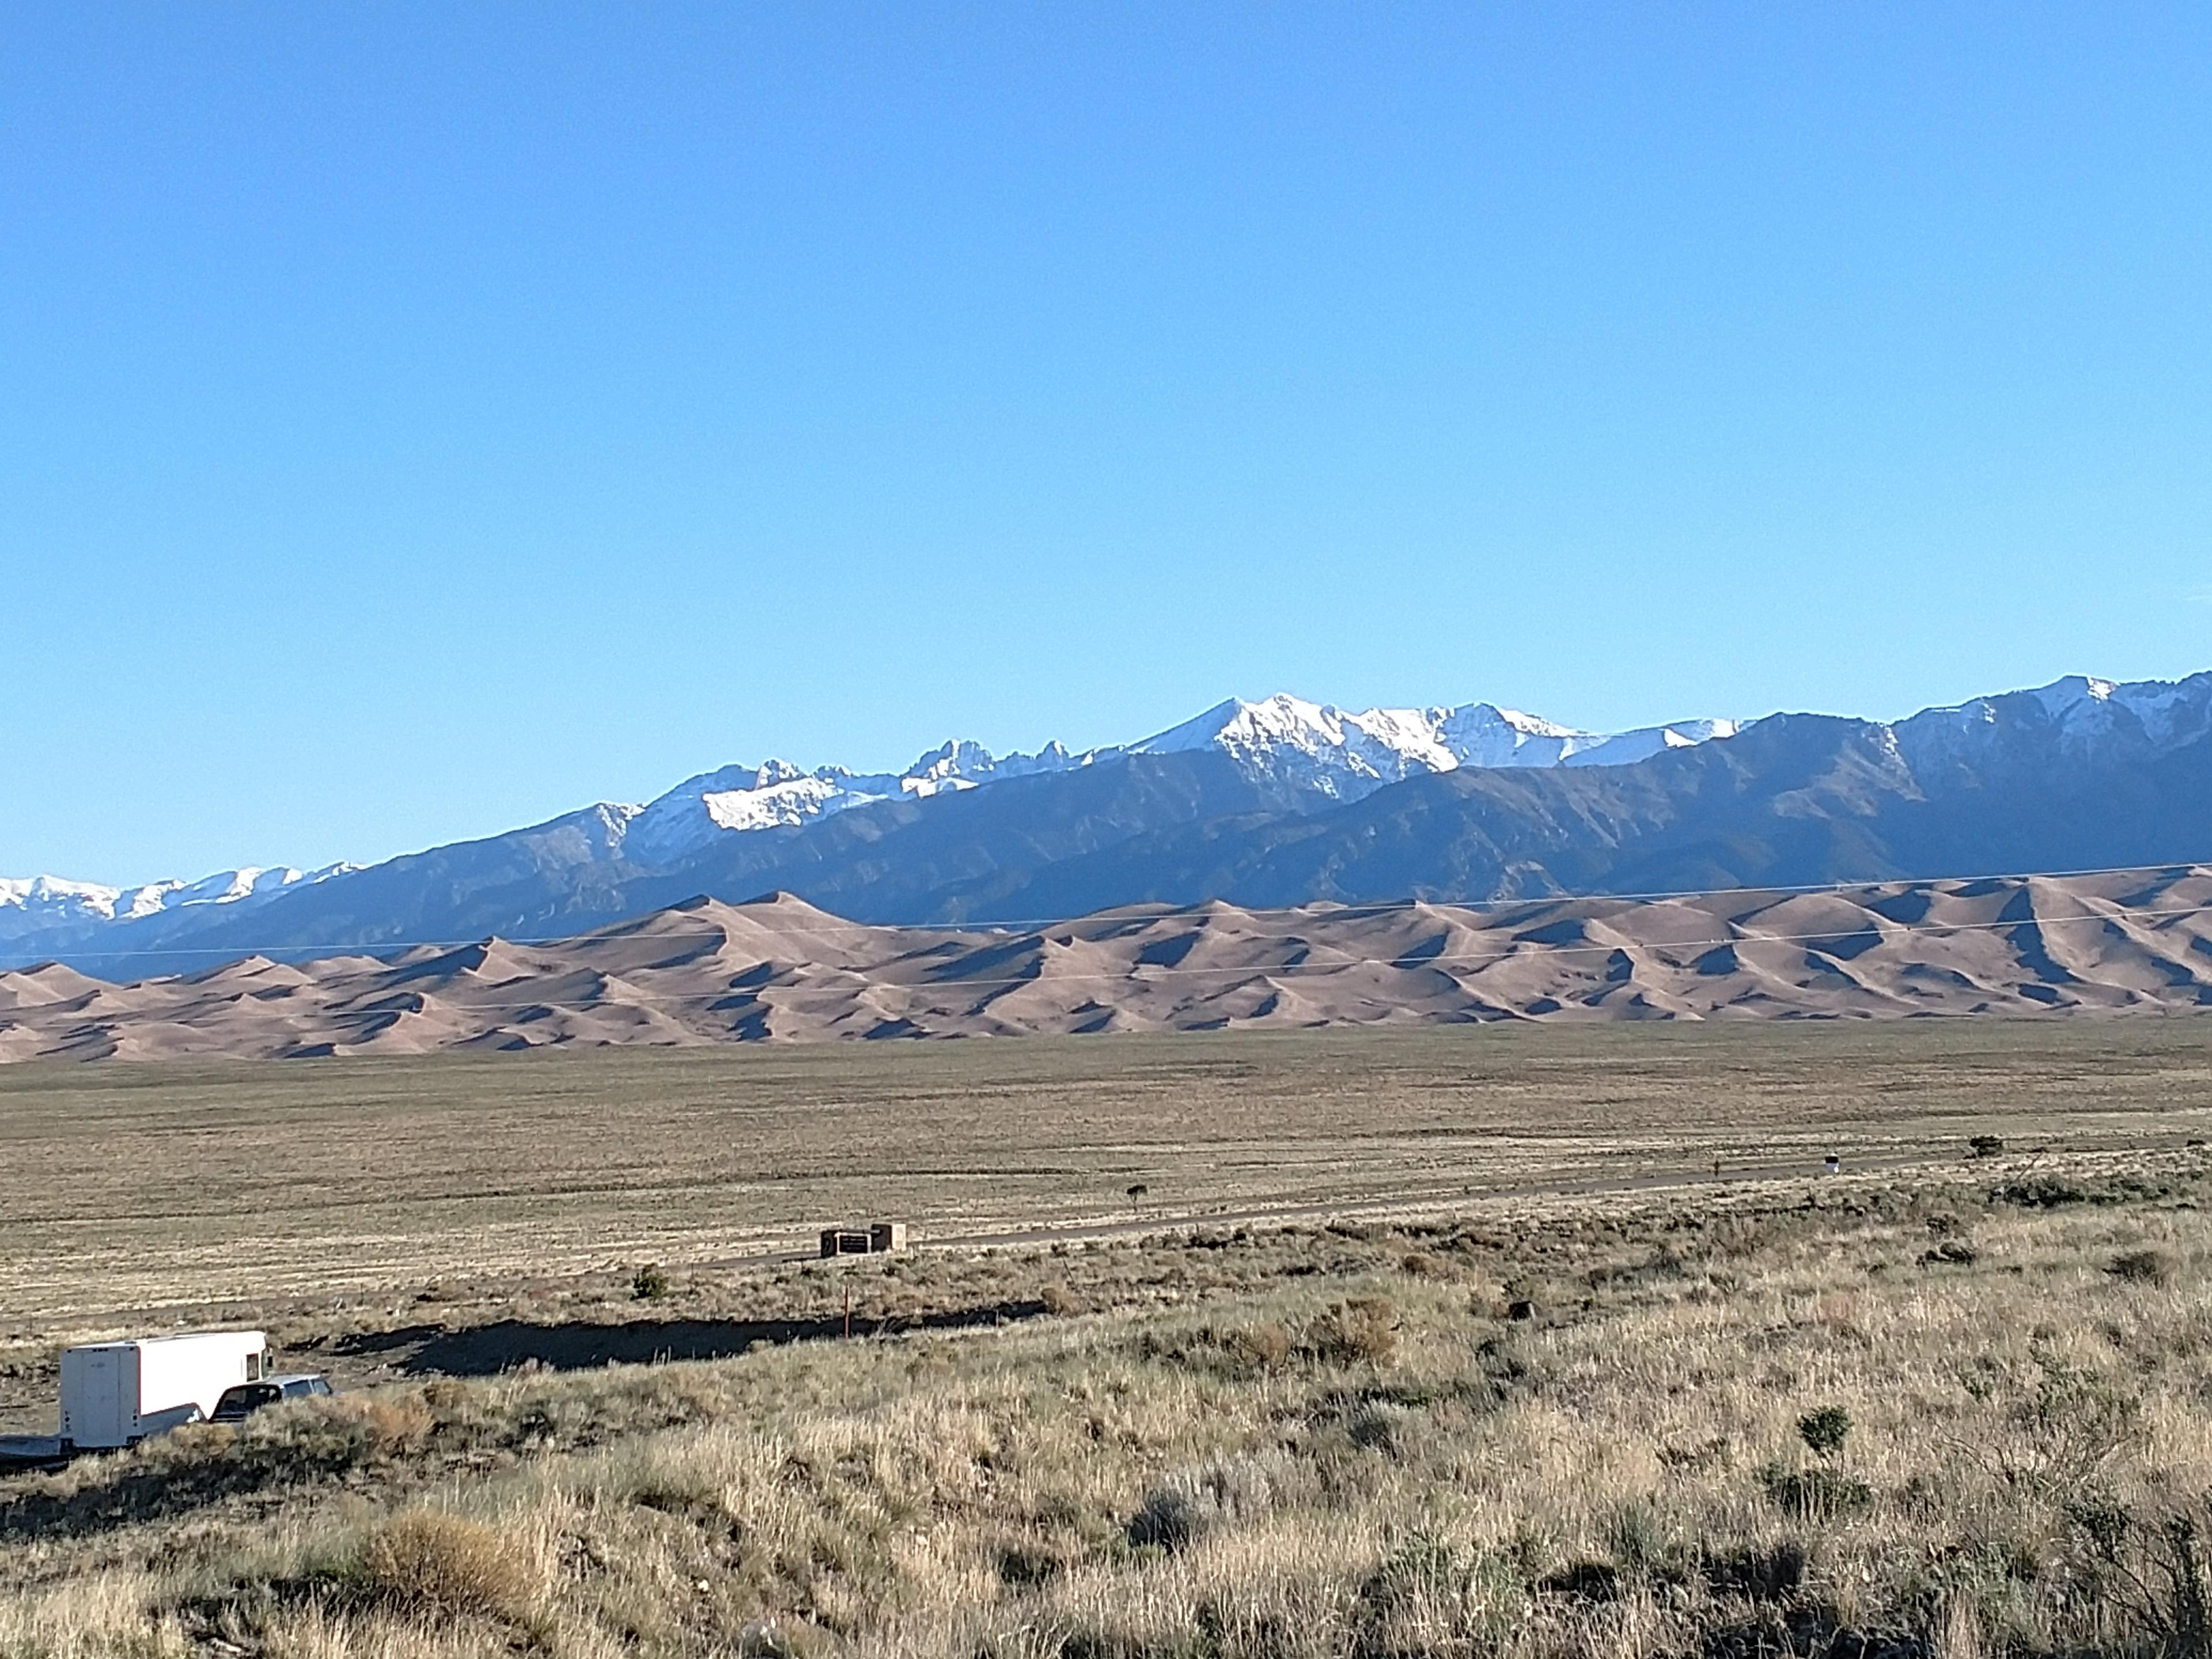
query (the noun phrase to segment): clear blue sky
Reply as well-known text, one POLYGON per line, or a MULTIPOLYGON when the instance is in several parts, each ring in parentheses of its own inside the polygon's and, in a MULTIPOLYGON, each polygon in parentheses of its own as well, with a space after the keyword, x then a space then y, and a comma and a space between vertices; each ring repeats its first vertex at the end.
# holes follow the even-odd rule
POLYGON ((1882 715, 2078 672, 2166 678, 2212 665, 2212 10, 2008 3, 1966 5, 19 5, 0 20, 0 871, 131 881, 251 861, 363 860, 659 789, 731 760, 894 765, 953 733, 1001 747, 1134 738, 1224 697, 1286 689, 1349 705, 1499 701, 1592 726, 1790 707, 1882 715))

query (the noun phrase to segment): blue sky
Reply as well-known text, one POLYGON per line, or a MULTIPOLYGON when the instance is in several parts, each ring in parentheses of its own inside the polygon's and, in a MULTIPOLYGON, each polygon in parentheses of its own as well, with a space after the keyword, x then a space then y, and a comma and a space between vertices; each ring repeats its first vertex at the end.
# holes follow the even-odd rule
POLYGON ((690 772, 763 756, 888 767, 954 733, 1003 747, 1133 738, 1222 698, 1284 689, 1352 705, 1497 700, 1591 726, 1801 708, 1882 715, 2078 672, 2166 678, 2212 664, 2212 11, 2004 3, 1983 6, 46 6, 0 18, 0 677, 14 718, 0 752, 0 871, 131 881, 250 862, 366 859, 661 789, 690 772))

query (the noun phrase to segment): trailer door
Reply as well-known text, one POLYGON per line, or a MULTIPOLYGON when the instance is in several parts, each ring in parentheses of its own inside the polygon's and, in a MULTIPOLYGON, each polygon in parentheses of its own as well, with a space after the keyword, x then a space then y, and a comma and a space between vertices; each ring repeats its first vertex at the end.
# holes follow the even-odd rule
POLYGON ((135 1434, 137 1401, 136 1354, 118 1346, 88 1349, 79 1356, 81 1383, 75 1395, 71 1436, 77 1444, 92 1447, 113 1447, 125 1444, 135 1434))

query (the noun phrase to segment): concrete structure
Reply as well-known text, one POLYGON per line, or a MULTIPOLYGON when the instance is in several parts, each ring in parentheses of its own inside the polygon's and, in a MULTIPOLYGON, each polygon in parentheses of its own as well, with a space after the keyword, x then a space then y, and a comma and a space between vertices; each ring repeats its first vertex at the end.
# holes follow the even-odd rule
POLYGON ((144 1437, 210 1415, 224 1390, 237 1383, 258 1380, 266 1369, 268 1340, 260 1330, 197 1334, 76 1346, 62 1353, 60 1441, 65 1449, 102 1449, 125 1446, 144 1437))
POLYGON ((899 1252, 908 1248, 908 1226, 904 1223, 878 1222, 866 1226, 831 1227, 821 1231, 819 1249, 821 1257, 899 1252))

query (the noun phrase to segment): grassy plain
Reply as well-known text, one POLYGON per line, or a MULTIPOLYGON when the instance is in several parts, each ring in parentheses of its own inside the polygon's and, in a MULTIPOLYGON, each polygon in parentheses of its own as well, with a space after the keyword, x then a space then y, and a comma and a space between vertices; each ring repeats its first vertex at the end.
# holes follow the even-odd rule
POLYGON ((2183 1653, 2212 1647, 2203 1528, 2212 1528, 2212 1335, 2201 1204, 2212 1195, 2212 1023, 2173 1019, 1848 1026, 1420 1031, 182 1068, 119 1066, 0 1072, 0 1258, 17 1425, 50 1412, 52 1345, 88 1330, 247 1317, 363 1392, 0 1484, 0 1654, 863 1653, 1187 1659, 1226 1655, 2183 1653), (822 1218, 902 1214, 933 1244, 904 1259, 838 1266, 773 1259, 822 1218), (1799 1420, 1828 1406, 1849 1420, 1841 1445, 1821 1449, 1799 1420), (667 1268, 665 1299, 634 1299, 629 1274, 646 1260, 667 1268), (834 1338, 850 1291, 865 1341, 834 1338))
POLYGON ((30 1340, 68 1330, 326 1297, 368 1302, 438 1285, 498 1289, 656 1261, 679 1268, 805 1249, 820 1224, 879 1215, 908 1219, 923 1239, 970 1239, 1229 1213, 1447 1204, 1474 1196, 1711 1174, 1805 1171, 1832 1150, 1851 1166, 1951 1154, 1974 1132, 2077 1149, 2166 1145, 2212 1133, 2212 1020, 2139 1018, 1867 1024, 1498 1028, 1057 1039, 210 1065, 21 1066, 0 1068, 0 1338, 30 1340))

